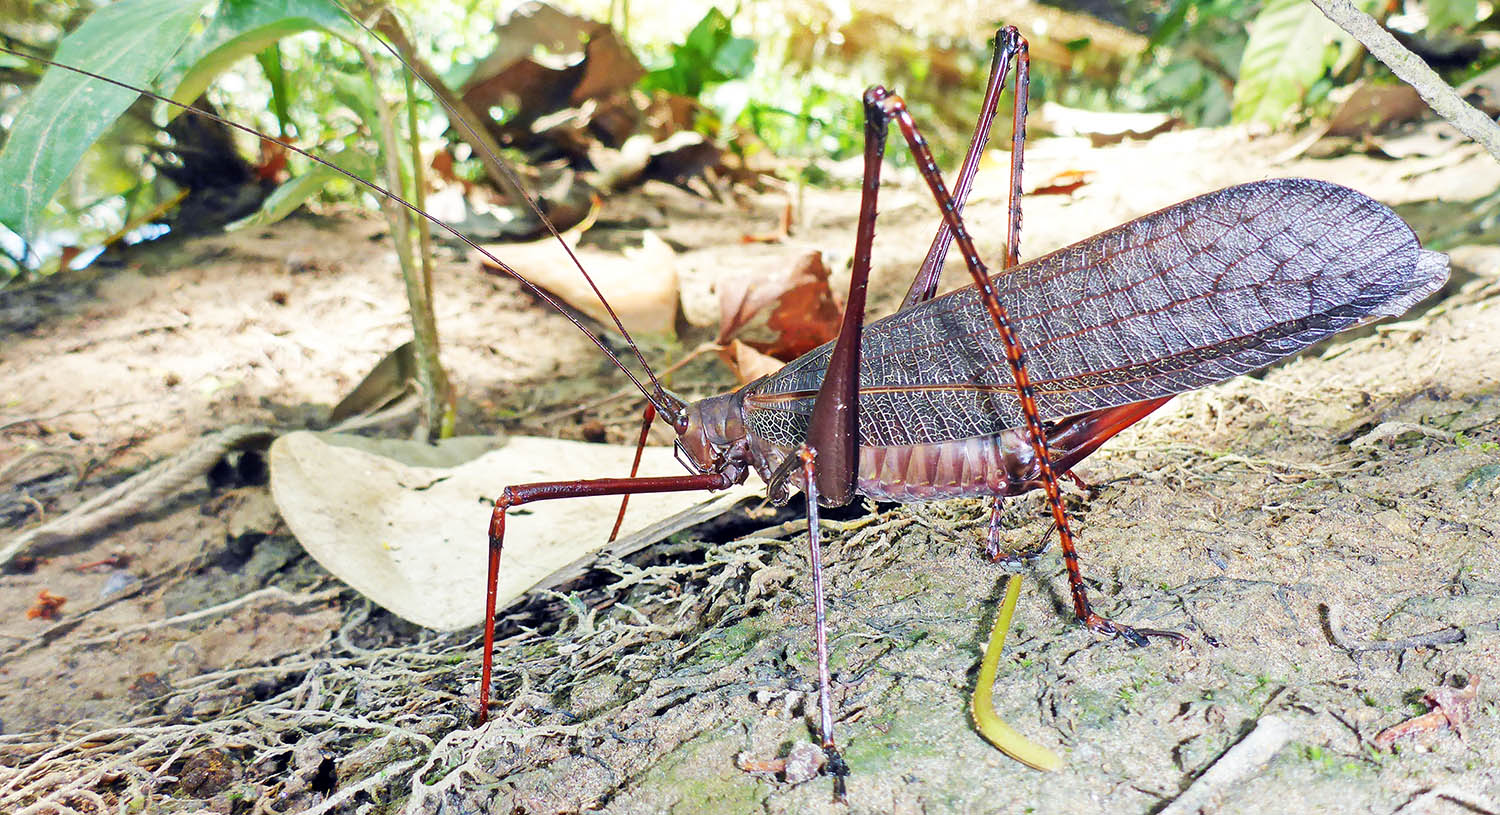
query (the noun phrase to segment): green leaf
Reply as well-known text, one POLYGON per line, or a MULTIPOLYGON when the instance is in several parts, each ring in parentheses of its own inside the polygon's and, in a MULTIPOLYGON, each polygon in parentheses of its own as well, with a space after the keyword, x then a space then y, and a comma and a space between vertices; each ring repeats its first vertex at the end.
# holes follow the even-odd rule
POLYGON ((1252 24, 1234 92, 1233 119, 1238 122, 1255 121, 1278 125, 1333 62, 1340 46, 1352 39, 1328 19, 1313 5, 1303 0, 1270 0, 1252 24))
POLYGON ((255 213, 228 224, 225 228, 229 231, 246 228, 270 226, 287 217, 310 198, 319 193, 329 181, 343 177, 336 171, 320 164, 307 172, 282 184, 266 199, 255 213))
MULTIPOLYGON (((59 68, 49 68, 17 115, 10 136, 0 156, 0 177, 6 180, 0 192, 0 222, 26 238, 32 237, 40 215, 86 151, 138 96, 136 92, 108 85, 59 68)), ((125 0, 99 9, 61 43, 55 60, 141 87, 158 75, 184 41, 209 0, 125 0)))
POLYGON ((680 45, 673 48, 671 65, 649 72, 639 84, 645 90, 657 89, 696 98, 713 85, 749 76, 754 66, 754 55, 758 44, 752 39, 734 37, 730 20, 716 8, 710 8, 680 45))
POLYGON ((746 38, 731 37, 720 45, 713 56, 712 67, 719 80, 724 81, 746 78, 754 68, 754 56, 757 45, 756 41, 746 38))
POLYGON ((1477 0, 1428 0, 1425 4, 1428 15, 1428 24, 1426 32, 1430 34, 1442 33, 1451 28, 1467 31, 1475 26, 1479 16, 1477 0))
POLYGON ((355 114, 371 133, 379 142, 383 133, 378 112, 379 104, 376 98, 376 90, 368 77, 337 73, 327 75, 327 79, 332 86, 332 94, 335 99, 355 114))
POLYGON ((256 53, 255 57, 271 87, 271 100, 272 110, 277 119, 279 134, 285 137, 292 132, 292 123, 289 110, 291 90, 282 62, 279 44, 273 44, 256 53))
POLYGON ((164 73, 162 86, 170 89, 170 98, 182 104, 192 104, 216 77, 240 59, 257 54, 287 36, 311 30, 322 30, 346 39, 357 38, 360 32, 337 5, 329 0, 221 0, 217 11, 204 32, 191 43, 164 73))
POLYGON ((1151 33, 1147 46, 1146 55, 1150 55, 1167 42, 1171 41, 1184 26, 1187 21, 1188 14, 1195 4, 1190 0, 1173 0, 1171 7, 1158 23, 1155 30, 1151 33))

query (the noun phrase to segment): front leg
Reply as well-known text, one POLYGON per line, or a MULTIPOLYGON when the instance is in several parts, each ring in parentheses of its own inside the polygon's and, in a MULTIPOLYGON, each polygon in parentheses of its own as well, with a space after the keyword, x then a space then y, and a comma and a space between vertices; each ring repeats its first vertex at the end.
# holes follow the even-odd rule
POLYGON ((489 528, 486 606, 481 681, 478 701, 477 724, 484 724, 487 719, 489 697, 493 666, 494 624, 498 576, 504 542, 506 513, 512 507, 541 500, 599 496, 724 489, 743 481, 748 471, 740 467, 731 467, 724 471, 680 476, 641 478, 612 478, 526 484, 505 488, 495 503, 489 528))

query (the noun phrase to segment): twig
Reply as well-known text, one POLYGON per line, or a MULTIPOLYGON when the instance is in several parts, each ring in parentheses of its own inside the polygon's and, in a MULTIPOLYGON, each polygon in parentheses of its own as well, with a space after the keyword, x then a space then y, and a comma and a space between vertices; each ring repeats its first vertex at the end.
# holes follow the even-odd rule
MULTIPOLYGON (((538 421, 544 424, 553 422, 566 417, 591 410, 617 400, 635 395, 639 392, 633 387, 627 386, 588 402, 540 417, 538 421)), ((715 343, 707 342, 701 344, 680 359, 658 372, 658 377, 663 380, 696 358, 707 353, 720 351, 723 347, 715 343)), ((521 414, 520 418, 530 418, 541 408, 535 408, 521 414)))
POLYGON ((38 449, 21 455, 9 462, 5 466, 0 468, 0 483, 5 483, 24 467, 35 461, 45 459, 61 459, 76 474, 80 469, 78 461, 72 453, 62 450, 38 449))
POLYGON ((1426 806, 1440 799, 1447 799, 1464 807, 1488 815, 1500 815, 1500 803, 1478 793, 1472 793, 1449 786, 1440 786, 1428 790, 1418 795, 1396 810, 1397 813, 1427 811, 1426 806))
POLYGON ((1500 126, 1483 113, 1465 101, 1417 56, 1404 47, 1372 17, 1356 8, 1350 0, 1313 0, 1314 4, 1330 19, 1357 39, 1398 77, 1413 87, 1431 108, 1460 131, 1484 147, 1491 155, 1500 161, 1500 126))
POLYGON ((192 480, 201 476, 229 451, 270 440, 275 432, 265 427, 235 426, 202 438, 174 457, 163 461, 91 499, 65 515, 20 534, 0 548, 0 568, 31 545, 60 542, 92 534, 157 504, 192 480))
POLYGON ((1296 730, 1287 719, 1272 715, 1260 719, 1252 732, 1224 754, 1180 795, 1161 811, 1158 815, 1191 815, 1208 805, 1211 799, 1226 787, 1249 776, 1269 760, 1295 736, 1296 730))
POLYGON ((1465 629, 1456 627, 1447 628, 1393 640, 1374 640, 1354 641, 1348 640, 1341 630, 1341 608, 1334 605, 1325 606, 1328 635, 1336 646, 1350 653, 1370 651, 1402 651, 1415 648, 1463 642, 1466 638, 1465 629))
POLYGON ((335 598, 343 591, 342 586, 310 594, 293 594, 278 586, 269 586, 251 592, 229 601, 172 617, 113 630, 109 635, 77 642, 74 647, 79 647, 117 641, 124 635, 156 630, 226 613, 264 599, 270 599, 299 606, 316 604, 335 598))
POLYGON ((139 399, 105 405, 66 410, 50 414, 10 419, 5 419, 4 423, 0 423, 0 432, 16 426, 27 424, 39 423, 67 416, 82 414, 97 414, 103 411, 131 407, 153 401, 145 399, 139 399))
POLYGON ((1383 422, 1364 434, 1350 442, 1350 449, 1357 451, 1383 444, 1393 443, 1403 435, 1413 433, 1447 442, 1453 442, 1456 437, 1454 433, 1413 423, 1395 421, 1383 422))

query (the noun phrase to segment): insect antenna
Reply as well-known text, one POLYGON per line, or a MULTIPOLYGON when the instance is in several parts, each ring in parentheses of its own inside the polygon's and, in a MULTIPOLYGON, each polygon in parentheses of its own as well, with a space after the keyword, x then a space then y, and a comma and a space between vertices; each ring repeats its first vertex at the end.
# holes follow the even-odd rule
MULTIPOLYGON (((555 225, 540 208, 534 196, 526 193, 517 175, 507 162, 500 160, 478 135, 466 117, 462 116, 454 107, 402 53, 377 31, 347 8, 341 0, 334 0, 334 4, 349 19, 376 41, 425 87, 433 94, 434 98, 450 115, 450 121, 455 123, 471 138, 470 147, 485 154, 506 177, 513 188, 520 192, 527 206, 561 247, 570 261, 583 277, 602 305, 650 380, 654 392, 649 392, 632 376, 632 380, 669 423, 676 424, 682 412, 679 401, 667 393, 620 319, 572 249, 562 237, 555 225)), ((497 264, 502 270, 519 279, 535 292, 536 287, 527 282, 509 266, 481 250, 486 257, 497 264)), ((388 9, 381 9, 380 14, 392 14, 388 9)), ((616 358, 615 363, 625 370, 616 358)))
MULTIPOLYGON (((589 330, 554 297, 454 227, 383 186, 360 176, 301 147, 282 143, 288 149, 336 172, 354 182, 383 196, 441 228, 497 266, 574 325, 616 365, 664 418, 675 425, 682 414, 682 403, 665 390, 615 313, 571 249, 531 197, 526 195, 527 205, 538 215, 598 296, 644 369, 652 387, 648 388, 619 358, 595 332, 589 330)), ((0 44, 0 52, 48 66, 64 70, 134 92, 182 111, 212 120, 260 139, 268 138, 253 128, 220 115, 173 100, 161 95, 100 74, 0 44)), ((512 172, 506 168, 513 182, 518 181, 512 172)), ((412 69, 403 58, 403 64, 412 69)))

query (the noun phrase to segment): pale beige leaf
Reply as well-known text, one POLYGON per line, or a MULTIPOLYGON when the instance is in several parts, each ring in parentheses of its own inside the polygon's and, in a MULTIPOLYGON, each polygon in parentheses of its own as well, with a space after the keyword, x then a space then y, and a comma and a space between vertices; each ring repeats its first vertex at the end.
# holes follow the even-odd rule
MULTIPOLYGON (((642 246, 620 253, 588 248, 575 248, 575 254, 627 329, 634 334, 661 337, 674 337, 679 294, 675 251, 652 232, 645 232, 642 246)), ((532 243, 486 246, 488 250, 526 278, 607 327, 615 325, 586 279, 568 259, 555 239, 549 237, 532 243)), ((576 243, 576 235, 569 234, 570 243, 576 243)))
MULTIPOLYGON (((438 447, 298 431, 278 438, 271 448, 272 491, 283 517, 301 544, 325 568, 376 603, 410 622, 441 630, 454 630, 482 623, 491 501, 505 486, 540 481, 627 475, 635 448, 519 436, 488 452, 501 441, 489 438, 453 439, 438 447), (422 456, 418 463, 401 463, 392 454, 411 460, 412 451, 422 456)), ((618 497, 541 501, 509 515, 498 593, 501 607, 547 579, 550 575, 604 547, 618 509, 618 497)), ((662 520, 709 500, 725 508, 756 490, 743 486, 707 498, 703 491, 633 496, 618 547, 628 547, 637 529, 651 542, 678 530, 662 520)), ((669 448, 647 448, 641 474, 680 474, 682 470, 669 448)))

